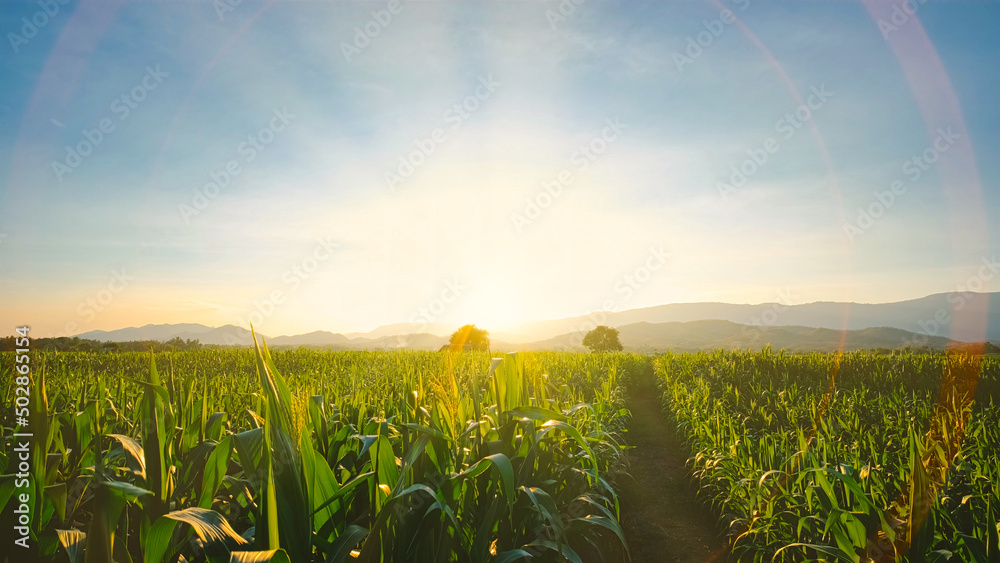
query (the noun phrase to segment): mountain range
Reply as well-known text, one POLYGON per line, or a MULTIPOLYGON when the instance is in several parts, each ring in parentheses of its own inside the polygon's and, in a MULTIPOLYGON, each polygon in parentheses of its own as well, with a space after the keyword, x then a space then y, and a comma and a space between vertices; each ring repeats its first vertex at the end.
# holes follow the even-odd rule
MULTIPOLYGON (((765 345, 796 351, 849 349, 897 348, 913 345, 942 349, 960 342, 1000 341, 1000 307, 991 307, 991 302, 1000 303, 1000 293, 949 293, 894 303, 870 304, 840 302, 818 302, 800 305, 703 303, 672 304, 615 312, 599 312, 584 316, 526 323, 510 331, 491 334, 492 349, 499 351, 526 350, 584 350, 582 336, 596 324, 618 328, 626 350, 653 352, 671 350, 685 351, 724 348, 759 348, 765 345)), ((458 327, 443 323, 422 324, 400 323, 381 326, 370 332, 342 334, 322 331, 272 338, 261 334, 273 348, 307 346, 334 349, 409 349, 436 350, 448 342, 448 335, 458 327)), ((145 325, 110 331, 92 331, 76 335, 81 338, 103 341, 169 340, 175 338, 198 340, 205 345, 252 345, 250 331, 233 325, 212 328, 198 323, 145 325)))
POLYGON ((752 305, 719 303, 680 303, 555 320, 526 323, 518 331, 527 342, 579 330, 595 322, 617 328, 636 323, 686 322, 704 320, 725 320, 733 323, 764 327, 797 326, 841 330, 853 330, 883 327, 895 328, 926 336, 941 336, 963 341, 1000 340, 1000 293, 968 293, 936 294, 917 299, 891 303, 875 304, 840 302, 818 302, 796 305, 765 303, 752 305), (991 300, 998 305, 991 308, 991 300))

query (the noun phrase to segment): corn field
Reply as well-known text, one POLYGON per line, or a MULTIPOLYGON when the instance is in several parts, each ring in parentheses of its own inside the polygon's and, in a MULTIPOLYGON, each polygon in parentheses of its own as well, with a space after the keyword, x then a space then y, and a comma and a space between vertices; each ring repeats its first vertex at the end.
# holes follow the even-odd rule
POLYGON ((667 354, 656 359, 655 368, 666 408, 692 452, 691 464, 700 493, 722 519, 730 539, 734 561, 1000 561, 1000 373, 998 358, 957 355, 786 355, 765 349, 762 353, 722 352, 682 355, 667 354))
MULTIPOLYGON (((254 350, 204 351, 167 354, 34 353, 30 405, 31 454, 30 537, 35 550, 27 560, 85 562, 429 561, 620 560, 628 558, 613 481, 624 469, 624 380, 647 359, 634 355, 518 354, 495 359, 484 353, 268 351, 265 345, 254 350)), ((7 446, 0 460, 0 504, 4 536, 15 527, 16 457, 12 408, 2 414, 7 446)), ((13 358, 4 357, 2 377, 14 381, 13 358)))
MULTIPOLYGON (((144 353, 32 353, 28 425, 15 425, 13 383, 0 410, 6 445, 0 455, 0 537, 11 546, 13 530, 22 523, 34 549, 26 560, 50 562, 422 562, 629 561, 616 488, 627 476, 627 390, 640 378, 656 378, 670 423, 686 445, 691 479, 705 505, 717 516, 730 561, 1000 561, 1000 360, 962 355, 786 354, 769 351, 647 355, 629 354, 518 353, 496 358, 485 352, 374 352, 270 351, 262 345, 256 349, 144 353), (28 480, 19 482, 20 445, 30 450, 28 480), (22 520, 19 494, 25 481, 33 488, 22 520), (26 443, 15 435, 27 430, 33 435, 26 443)), ((21 377, 11 354, 0 354, 0 382, 21 377)))

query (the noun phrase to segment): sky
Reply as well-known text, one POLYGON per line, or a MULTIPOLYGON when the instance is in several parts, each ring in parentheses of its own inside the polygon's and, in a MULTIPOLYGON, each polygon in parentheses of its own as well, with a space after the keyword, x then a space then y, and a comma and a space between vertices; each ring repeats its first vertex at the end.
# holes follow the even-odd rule
POLYGON ((3 0, 0 6, 0 326, 30 325, 36 338, 161 323, 253 324, 264 334, 365 331, 393 322, 474 323, 498 331, 515 323, 680 302, 888 302, 962 290, 999 291, 995 250, 1000 242, 1000 73, 1000 2, 686 1, 238 1, 3 0))

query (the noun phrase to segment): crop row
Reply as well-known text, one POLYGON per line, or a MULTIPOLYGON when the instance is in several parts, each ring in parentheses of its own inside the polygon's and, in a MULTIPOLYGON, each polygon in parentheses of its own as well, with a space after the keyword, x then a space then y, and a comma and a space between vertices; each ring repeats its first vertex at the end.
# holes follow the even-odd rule
POLYGON ((728 531, 734 559, 752 561, 788 560, 889 561, 1000 561, 1000 385, 1000 363, 996 359, 961 355, 936 356, 853 354, 786 355, 765 349, 762 353, 726 352, 661 356, 654 362, 666 409, 692 451, 691 464, 702 497, 720 514, 728 531))
MULTIPOLYGON (((110 561, 415 561, 620 560, 627 556, 613 481, 623 468, 624 380, 649 361, 640 356, 539 353, 492 358, 482 353, 362 352, 329 353, 304 350, 269 353, 266 347, 254 350, 202 351, 170 354, 106 353, 33 354, 29 427, 16 428, 9 395, 1 412, 7 445, 0 457, 1 535, 14 528, 15 472, 12 432, 32 431, 31 449, 30 560, 110 561)), ((3 356, 0 378, 15 381, 14 362, 3 356)))

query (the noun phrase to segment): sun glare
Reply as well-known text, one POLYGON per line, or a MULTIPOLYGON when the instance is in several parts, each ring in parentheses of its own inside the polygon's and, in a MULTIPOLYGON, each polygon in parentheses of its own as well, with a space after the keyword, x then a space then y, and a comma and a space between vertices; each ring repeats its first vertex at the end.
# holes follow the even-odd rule
POLYGON ((491 278, 482 281, 473 288, 469 295, 464 312, 468 322, 490 331, 496 331, 511 328, 522 322, 522 302, 519 286, 506 280, 499 280, 491 278))

